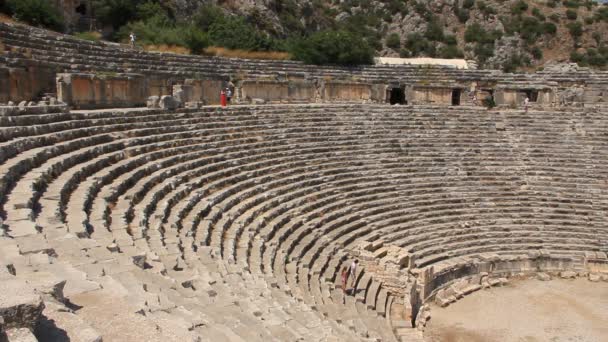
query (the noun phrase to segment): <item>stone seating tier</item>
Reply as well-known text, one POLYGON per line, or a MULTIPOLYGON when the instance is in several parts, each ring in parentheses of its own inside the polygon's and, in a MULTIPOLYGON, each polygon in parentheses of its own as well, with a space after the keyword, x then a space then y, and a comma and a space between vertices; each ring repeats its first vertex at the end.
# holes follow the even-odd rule
MULTIPOLYGON (((538 252, 566 261, 563 268, 580 270, 585 253, 606 253, 606 194, 602 182, 606 178, 607 148, 605 116, 600 110, 558 111, 490 111, 468 107, 456 108, 336 104, 332 105, 282 105, 184 110, 170 113, 157 110, 76 112, 0 118, 1 164, 0 200, 4 235, 0 263, 16 269, 16 278, 42 270, 66 281, 64 295, 81 309, 70 311, 69 322, 109 339, 117 333, 102 322, 112 304, 123 319, 141 322, 140 329, 155 327, 152 339, 174 334, 189 340, 198 337, 234 339, 344 339, 419 340, 421 336, 403 327, 410 303, 403 300, 416 279, 425 286, 419 292, 428 295, 448 284, 432 277, 464 265, 479 263, 491 252, 495 261, 538 252), (355 258, 362 242, 379 245, 374 257, 380 265, 391 265, 387 248, 396 248, 408 257, 396 268, 381 270, 365 257, 355 279, 353 296, 342 293, 339 272, 355 258)), ((59 307, 42 314, 55 315, 63 310, 59 307)))

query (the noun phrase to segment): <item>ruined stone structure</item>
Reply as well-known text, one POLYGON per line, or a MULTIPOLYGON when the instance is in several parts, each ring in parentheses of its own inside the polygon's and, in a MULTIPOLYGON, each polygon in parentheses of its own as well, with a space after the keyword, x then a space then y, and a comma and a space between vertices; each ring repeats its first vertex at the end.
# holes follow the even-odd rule
POLYGON ((212 104, 219 103, 219 90, 228 84, 235 87, 235 102, 246 103, 260 102, 295 103, 340 102, 358 102, 454 105, 480 105, 484 98, 492 96, 499 107, 519 107, 526 96, 530 99, 532 107, 549 108, 572 106, 605 106, 608 101, 608 72, 592 72, 586 68, 570 68, 566 72, 552 69, 532 74, 505 74, 499 71, 462 69, 436 66, 402 65, 383 65, 352 68, 311 66, 292 61, 259 61, 152 53, 130 50, 115 44, 83 41, 70 36, 54 34, 47 31, 0 23, 1 42, 5 52, 0 58, 0 84, 10 83, 10 87, 0 87, 0 102, 32 100, 42 93, 60 93, 67 97, 59 99, 76 107, 91 108, 135 107, 143 104, 142 97, 172 95, 176 85, 202 85, 192 100, 212 104), (120 98, 103 99, 103 93, 114 92, 120 98), (107 87, 102 94, 100 87, 102 83, 107 87), (73 85, 68 79, 77 79, 73 85))
POLYGON ((3 64, 2 101, 18 101, 38 93, 55 93, 73 107, 90 108, 142 106, 154 96, 151 107, 183 103, 214 103, 214 93, 233 82, 238 102, 276 102, 272 104, 168 110, 147 108, 70 111, 52 97, 25 105, 0 107, 0 331, 12 341, 37 340, 74 341, 419 341, 433 301, 444 306, 477 289, 504 284, 513 275, 549 274, 608 281, 608 183, 608 117, 605 110, 606 74, 580 69, 568 76, 550 71, 533 75, 500 75, 491 71, 409 67, 370 67, 351 69, 306 66, 295 62, 243 61, 157 54, 123 50, 2 24, 3 64), (529 95, 538 103, 529 111, 471 106, 470 91, 491 93, 505 108, 529 95), (356 258, 360 261, 351 293, 343 293, 339 272, 356 258), (415 106, 390 106, 382 103, 402 97, 415 106))

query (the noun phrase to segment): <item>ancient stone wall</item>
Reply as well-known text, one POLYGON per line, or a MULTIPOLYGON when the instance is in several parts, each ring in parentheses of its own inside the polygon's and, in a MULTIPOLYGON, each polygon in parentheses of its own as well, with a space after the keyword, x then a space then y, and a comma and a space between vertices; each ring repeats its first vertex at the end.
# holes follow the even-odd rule
POLYGON ((9 101, 10 99, 10 89, 9 69, 7 68, 0 68, 0 102, 4 102, 5 103, 9 101))
POLYGON ((452 88, 439 87, 427 86, 415 86, 410 88, 406 96, 408 103, 415 104, 443 104, 447 105, 451 104, 452 98, 452 88))
POLYGON ((255 99, 262 99, 267 102, 314 102, 316 97, 316 89, 314 83, 305 81, 285 81, 263 80, 247 80, 240 83, 240 96, 243 101, 249 102, 255 99))
POLYGON ((373 97, 372 85, 368 83, 330 81, 325 83, 324 92, 324 99, 327 101, 370 101, 373 97))
POLYGON ((147 97, 147 92, 145 86, 145 80, 143 75, 133 74, 101 75, 89 74, 58 74, 57 79, 58 99, 76 108, 88 109, 93 108, 124 107, 136 107, 145 105, 147 97))

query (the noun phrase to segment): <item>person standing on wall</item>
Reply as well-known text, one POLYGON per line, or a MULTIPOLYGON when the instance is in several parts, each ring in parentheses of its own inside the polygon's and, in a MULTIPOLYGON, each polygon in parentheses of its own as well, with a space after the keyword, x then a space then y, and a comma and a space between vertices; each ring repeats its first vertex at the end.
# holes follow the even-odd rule
POLYGON ((530 101, 529 97, 526 96, 525 100, 524 101, 524 106, 525 112, 528 112, 529 103, 530 101))
POLYGON ((135 44, 136 36, 134 33, 135 32, 131 32, 129 36, 130 40, 130 44, 131 48, 135 48, 135 44))
POLYGON ((231 99, 233 95, 232 91, 230 87, 227 87, 226 90, 226 95, 227 103, 229 104, 231 101, 231 99))

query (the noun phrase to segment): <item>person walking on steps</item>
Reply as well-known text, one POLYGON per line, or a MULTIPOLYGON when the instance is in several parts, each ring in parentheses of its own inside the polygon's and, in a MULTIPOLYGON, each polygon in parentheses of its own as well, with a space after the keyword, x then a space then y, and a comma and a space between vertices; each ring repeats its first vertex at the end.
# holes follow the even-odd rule
POLYGON ((356 279, 356 275, 358 263, 358 261, 356 258, 352 263, 349 268, 349 275, 351 278, 351 286, 353 289, 353 295, 355 290, 354 288, 356 279))
POLYGON ((524 101, 524 106, 525 112, 528 112, 529 103, 530 101, 529 97, 526 96, 525 100, 524 101))
POLYGON ((131 32, 129 36, 130 40, 130 44, 131 48, 135 48, 135 44, 136 36, 134 33, 135 32, 131 32))
POLYGON ((344 294, 345 293, 346 293, 347 288, 348 270, 346 266, 344 266, 341 271, 341 286, 344 294))

